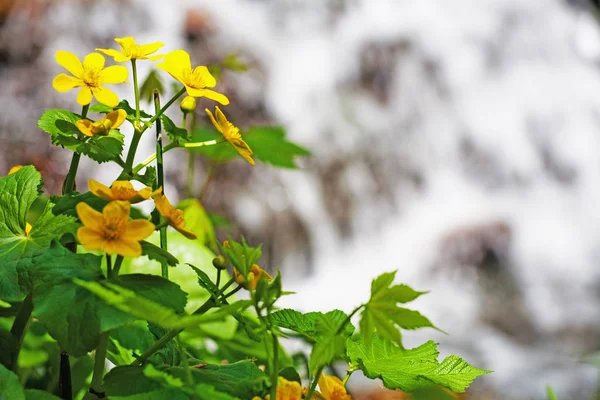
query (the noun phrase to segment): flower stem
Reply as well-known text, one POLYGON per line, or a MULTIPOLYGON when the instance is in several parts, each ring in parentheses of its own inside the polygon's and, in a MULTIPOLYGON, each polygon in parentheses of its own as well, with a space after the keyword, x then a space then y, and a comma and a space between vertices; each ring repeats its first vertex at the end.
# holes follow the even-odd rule
POLYGON ((72 384, 70 364, 69 358, 68 354, 63 350, 60 355, 59 378, 59 382, 58 384, 62 399, 67 400, 72 400, 72 384))
POLYGON ((18 359, 26 329, 29 323, 33 309, 32 294, 28 294, 25 298, 18 311, 12 326, 10 332, 17 342, 17 348, 13 358, 11 361, 11 368, 13 372, 16 372, 18 367, 18 359))
POLYGON ((109 336, 109 332, 103 332, 100 337, 100 341, 96 349, 95 354, 94 365, 91 385, 90 386, 89 392, 93 394, 99 398, 105 398, 104 388, 102 384, 106 361, 105 361, 107 350, 109 336))
POLYGON ((355 370, 351 369, 347 371, 345 376, 342 381, 342 383, 345 387, 347 383, 347 382, 352 374, 355 370))
POLYGON ((313 381, 312 381, 306 396, 304 400, 310 400, 315 391, 317 384, 321 374, 324 368, 324 366, 322 366, 318 368, 313 381))
MULTIPOLYGON (((163 157, 162 134, 162 129, 160 120, 156 120, 156 150, 157 172, 157 187, 163 187, 164 192, 164 174, 163 157)), ((165 226, 160 228, 160 248, 167 251, 168 247, 167 240, 167 228, 165 226)), ((154 99, 155 113, 158 114, 160 110, 160 98, 158 90, 154 90, 154 99)), ((161 264, 161 274, 163 278, 168 279, 169 272, 167 263, 164 260, 161 264)), ((161 224, 165 222, 165 218, 160 215, 160 220, 161 224)))
MULTIPOLYGON (((72 158, 68 173, 63 184, 62 191, 62 195, 73 193, 75 186, 75 181, 78 168, 81 156, 81 153, 74 152, 72 158)), ((82 114, 81 112, 82 119, 86 117, 89 109, 89 104, 82 107, 82 114)))
POLYGON ((215 145, 223 142, 227 140, 223 138, 224 139, 217 139, 208 141, 191 143, 185 143, 184 142, 183 147, 187 148, 191 148, 215 145))
POLYGON ((108 280, 109 279, 113 276, 112 263, 112 259, 110 255, 106 254, 107 275, 108 280))
POLYGON ((140 120, 140 97, 138 84, 138 80, 136 64, 136 59, 131 59, 134 84, 135 106, 136 104, 136 120, 140 120))
POLYGON ((177 93, 157 112, 155 114, 141 129, 142 133, 158 119, 180 96, 186 92, 185 86, 177 93))
POLYGON ((199 199, 201 203, 204 199, 208 191, 208 189, 212 180, 217 165, 215 161, 211 161, 207 169, 206 175, 200 191, 199 198, 199 199))
POLYGON ((113 268, 113 274, 114 276, 118 275, 123 261, 124 259, 124 257, 118 254, 113 268))
POLYGON ((125 163, 124 172, 129 172, 133 164, 135 156, 137 149, 142 136, 142 131, 136 129, 134 132, 125 163))
MULTIPOLYGON (((134 168, 131 170, 132 174, 135 174, 148 165, 157 158, 157 154, 155 153, 139 164, 134 168)), ((177 143, 174 142, 164 147, 162 152, 163 154, 174 148, 178 147, 177 143)))
POLYGON ((270 332, 272 337, 273 355, 271 375, 271 398, 276 400, 277 396, 278 374, 278 359, 279 343, 276 335, 271 328, 270 332))

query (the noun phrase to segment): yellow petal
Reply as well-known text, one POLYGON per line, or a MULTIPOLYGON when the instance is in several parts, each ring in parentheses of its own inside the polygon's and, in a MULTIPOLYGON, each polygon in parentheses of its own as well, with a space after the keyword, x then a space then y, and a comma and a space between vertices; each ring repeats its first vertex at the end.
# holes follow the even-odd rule
POLYGON ((176 230, 188 239, 193 240, 197 239, 197 235, 181 226, 176 226, 172 225, 176 230))
POLYGON ((215 106, 215 113, 216 119, 219 124, 223 129, 224 131, 229 128, 229 122, 225 115, 224 114, 218 106, 215 106))
POLYGON ((83 106, 90 104, 92 99, 92 92, 90 88, 83 86, 79 91, 76 99, 77 103, 83 106))
POLYGON ((238 153, 241 156, 252 165, 255 165, 255 163, 251 156, 253 153, 252 151, 246 143, 246 142, 241 139, 235 138, 232 138, 228 139, 229 142, 234 148, 238 153))
POLYGON ((183 82, 183 70, 191 70, 191 64, 190 57, 188 53, 182 50, 175 50, 165 55, 163 63, 159 63, 156 67, 165 71, 172 75, 177 81, 183 82))
POLYGON ((118 96, 111 90, 104 87, 98 87, 93 89, 93 94, 97 101, 110 107, 116 107, 119 102, 118 96))
POLYGON ((163 194, 159 194, 155 199, 155 205, 160 214, 166 217, 168 217, 174 210, 173 206, 172 206, 167 198, 163 194))
POLYGON ((22 168, 24 166, 20 165, 16 165, 12 167, 11 166, 10 170, 9 170, 7 175, 9 175, 16 172, 22 168))
POLYGON ((160 54, 151 56, 149 55, 144 57, 147 59, 154 61, 158 60, 164 57, 164 54, 160 54))
POLYGON ((88 185, 89 191, 95 195, 107 201, 113 201, 112 190, 103 184, 92 179, 88 179, 88 185))
POLYGON ((84 202, 81 202, 76 205, 76 211, 79 218, 84 226, 91 229, 95 231, 101 232, 103 228, 103 215, 84 202))
POLYGON ((86 71, 99 71, 103 69, 105 62, 105 58, 101 54, 95 53, 90 53, 84 58, 83 65, 83 69, 86 71))
POLYGON ((79 131, 85 135, 90 137, 94 136, 92 129, 93 125, 91 121, 86 119, 82 119, 84 120, 78 120, 75 125, 79 130, 79 131))
POLYGON ((144 187, 138 191, 138 194, 141 199, 141 200, 145 200, 149 198, 150 198, 153 193, 152 188, 150 187, 144 187))
POLYGON ((202 82, 201 86, 211 88, 216 85, 216 80, 212 74, 211 74, 206 66, 197 66, 193 71, 192 75, 193 75, 195 81, 202 82))
POLYGON ((76 87, 83 85, 83 82, 79 79, 68 75, 63 73, 61 73, 55 77, 52 84, 54 89, 59 92, 65 92, 70 90, 76 87))
POLYGON ((118 254, 125 257, 137 257, 141 256, 142 252, 141 246, 139 242, 130 240, 120 239, 121 240, 107 241, 104 244, 104 251, 110 255, 114 254, 118 254))
POLYGON ((102 250, 104 242, 104 237, 102 233, 86 226, 79 228, 77 232, 77 236, 79 243, 89 250, 102 250))
POLYGON ((113 57, 116 62, 120 62, 129 61, 130 57, 128 57, 118 51, 114 49, 109 49, 95 48, 95 50, 105 54, 106 55, 110 57, 113 57), (122 59, 125 58, 125 60, 122 59))
POLYGON ((140 46, 139 53, 145 56, 146 56, 157 51, 159 49, 164 46, 164 44, 160 42, 155 42, 153 43, 140 46))
POLYGON ((128 240, 139 241, 145 239, 153 233, 155 228, 155 225, 148 221, 140 219, 136 219, 128 222, 123 236, 128 240))
POLYGON ((223 131, 221 127, 217 122, 215 119, 215 118, 211 111, 207 108, 205 108, 205 110, 214 126, 217 130, 218 132, 222 134, 223 132, 223 131))
POLYGON ((119 128, 126 119, 127 115, 126 111, 122 109, 119 109, 106 114, 105 118, 111 122, 111 129, 115 129, 119 128))
POLYGON ((83 67, 81 62, 78 57, 74 54, 70 52, 64 51, 57 51, 55 55, 56 61, 60 65, 68 71, 75 77, 81 78, 83 74, 83 67))
POLYGON ((116 42, 121 46, 123 50, 129 50, 131 46, 135 43, 134 38, 130 36, 131 37, 115 38, 114 41, 116 42))
POLYGON ((102 70, 102 74, 100 80, 100 84, 114 84, 123 83, 127 81, 128 75, 128 69, 124 66, 110 66, 102 70))
POLYGON ((324 398, 328 400, 351 400, 351 396, 347 394, 345 387, 342 382, 339 378, 335 376, 331 376, 321 375, 318 382, 320 390, 324 398))
POLYGON ((229 99, 224 95, 209 89, 199 89, 193 88, 185 84, 186 90, 188 95, 195 97, 205 97, 218 102, 223 105, 229 105, 229 99))
POLYGON ((302 390, 301 386, 298 382, 294 381, 288 381, 284 378, 280 377, 278 379, 277 396, 277 400, 281 399, 290 400, 301 400, 302 396, 302 390))
POLYGON ((130 209, 130 203, 126 201, 120 201, 112 201, 105 206, 103 210, 102 214, 105 219, 117 219, 126 221, 129 219, 130 209))

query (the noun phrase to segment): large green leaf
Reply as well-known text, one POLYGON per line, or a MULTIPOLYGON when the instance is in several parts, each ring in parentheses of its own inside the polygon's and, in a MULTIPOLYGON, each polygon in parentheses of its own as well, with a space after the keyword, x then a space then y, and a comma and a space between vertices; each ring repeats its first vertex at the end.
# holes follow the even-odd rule
POLYGON ((464 392, 476 377, 491 372, 473 367, 457 356, 453 355, 448 357, 440 364, 437 359, 439 354, 436 343, 430 341, 416 348, 408 350, 398 347, 388 340, 374 335, 370 344, 361 339, 356 341, 349 339, 347 343, 347 355, 353 366, 361 369, 368 378, 375 379, 380 378, 386 387, 393 390, 398 389, 409 392, 421 388, 429 386, 433 383, 444 386, 456 392, 464 392))
MULTIPOLYGON (((323 337, 323 326, 336 326, 331 330, 335 331, 347 318, 347 314, 340 310, 333 310, 326 313, 316 312, 302 313, 292 309, 283 309, 272 313, 270 317, 273 324, 277 326, 295 331, 302 334, 311 339, 316 340, 323 337), (318 318, 326 317, 321 322, 321 328, 317 330, 316 322, 318 318)), ((349 322, 344 328, 342 335, 346 337, 351 335, 356 328, 349 322)))
POLYGON ((101 163, 117 159, 121 154, 124 144, 124 135, 117 129, 112 129, 108 135, 97 135, 83 141, 75 150, 78 153, 86 155, 93 160, 101 163))
POLYGON ((114 365, 126 365, 130 364, 136 360, 133 354, 140 354, 154 343, 154 337, 148 328, 147 323, 140 321, 136 321, 112 330, 111 329, 107 352, 107 357, 114 365))
POLYGON ((141 367, 123 366, 115 367, 104 376, 104 387, 110 399, 126 400, 161 400, 165 399, 174 400, 189 400, 189 397, 177 389, 165 389, 161 383, 145 376, 141 367))
POLYGON ((410 330, 425 327, 430 327, 437 329, 427 318, 416 311, 397 306, 397 303, 407 303, 428 292, 418 292, 406 285, 397 285, 391 286, 395 277, 396 272, 382 274, 373 281, 371 287, 371 297, 368 303, 364 307, 361 316, 360 325, 360 330, 367 344, 375 331, 380 337, 389 339, 401 345, 401 336, 399 328, 410 330))
POLYGON ((25 399, 28 400, 61 400, 60 398, 49 393, 41 390, 32 389, 28 389, 24 391, 25 395, 25 399))
POLYGON ((198 400, 236 400, 237 398, 226 393, 217 391, 213 386, 203 383, 185 384, 183 379, 173 376, 167 372, 156 369, 153 365, 147 365, 144 369, 144 375, 152 380, 160 382, 165 388, 171 388, 178 389, 198 400))
POLYGON ((196 199, 187 199, 180 202, 180 203, 176 206, 184 211, 184 219, 186 224, 186 228, 195 234, 201 243, 210 248, 215 248, 216 240, 215 231, 213 225, 200 201, 196 199))
MULTIPOLYGON (((293 169, 297 168, 296 161, 296 157, 307 156, 311 155, 310 151, 286 139, 286 131, 281 127, 251 127, 247 133, 243 134, 243 138, 252 150, 255 158, 263 162, 274 166, 293 169)), ((226 143, 212 146, 195 147, 193 150, 202 154, 213 160, 220 162, 228 161, 238 156, 234 148, 226 143)), ((223 138, 215 129, 203 127, 194 131, 192 137, 192 141, 197 142, 223 138)))
POLYGON ((0 399, 13 400, 25 400, 24 390, 19 381, 19 377, 2 365, 0 365, 0 399))

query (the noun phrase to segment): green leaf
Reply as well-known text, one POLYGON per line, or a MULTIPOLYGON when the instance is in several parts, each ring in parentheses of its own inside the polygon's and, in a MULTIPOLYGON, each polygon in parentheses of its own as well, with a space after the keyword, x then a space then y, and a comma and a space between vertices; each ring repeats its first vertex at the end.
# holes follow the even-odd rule
POLYGON ((152 166, 147 166, 144 171, 144 174, 137 174, 132 178, 154 189, 157 189, 157 178, 156 167, 152 166))
POLYGON ((169 137, 172 141, 176 141, 180 140, 186 142, 190 140, 190 135, 186 129, 178 127, 169 117, 164 114, 160 116, 160 118, 163 124, 163 128, 167 133, 169 137))
POLYGON ((202 383, 197 383, 193 385, 185 384, 183 380, 168 373, 157 369, 151 365, 147 365, 143 371, 145 376, 151 379, 160 382, 165 388, 176 388, 187 394, 192 395, 194 399, 203 400, 233 400, 237 399, 225 393, 217 391, 213 386, 202 383))
POLYGON ((76 279, 75 283, 95 294, 111 305, 138 318, 143 319, 168 329, 180 329, 193 327, 199 324, 221 320, 228 316, 231 312, 246 308, 251 305, 251 301, 240 301, 221 308, 216 311, 200 315, 179 315, 171 309, 151 300, 138 296, 136 292, 115 284, 108 282, 101 283, 95 282, 88 282, 76 279))
POLYGON ((153 101, 153 96, 154 90, 157 90, 160 95, 164 94, 165 92, 164 86, 160 77, 160 76, 156 70, 152 69, 142 84, 140 88, 140 98, 144 99, 150 103, 154 102, 153 101))
POLYGON ((210 248, 216 248, 216 237, 213 225, 200 201, 196 199, 187 199, 180 202, 177 206, 178 209, 182 209, 184 213, 185 227, 196 235, 201 243, 210 248))
POLYGON ((175 266, 179 263, 178 259, 174 257, 171 253, 149 242, 145 241, 141 241, 142 250, 142 254, 147 256, 149 259, 164 263, 170 266, 175 266))
POLYGON ((554 391, 552 387, 548 385, 546 388, 547 392, 548 400, 558 400, 558 398, 554 391))
POLYGON ((162 384, 145 376, 141 367, 123 366, 119 366, 114 368, 105 375, 104 380, 104 387, 110 399, 147 400, 162 400, 166 399, 173 400, 189 400, 189 397, 184 394, 180 390, 164 389, 162 384))
POLYGON ((210 292, 216 298, 219 292, 219 288, 216 285, 205 272, 198 268, 190 264, 188 264, 196 273, 198 276, 198 284, 210 292))
POLYGON ((79 130, 75 124, 82 117, 67 110, 57 109, 52 109, 44 112, 38 121, 38 127, 48 133, 51 137, 52 144, 58 145, 73 150, 81 143, 79 130))
POLYGON ((224 68, 237 72, 246 72, 248 69, 248 65, 240 60, 238 55, 233 53, 229 53, 231 54, 226 55, 222 63, 224 68))
MULTIPOLYGON (((311 155, 310 151, 286 139, 286 133, 283 127, 251 127, 247 133, 243 134, 243 138, 253 152, 253 157, 265 163, 278 167, 296 169, 296 158, 311 155)), ((225 162, 239 156, 232 146, 224 144, 219 145, 197 147, 192 150, 198 152, 215 161, 221 162, 225 162)), ((192 142, 216 139, 223 137, 215 130, 205 127, 194 130, 192 137, 192 142)))
POLYGON ((124 144, 124 136, 117 128, 110 131, 108 135, 97 135, 90 138, 80 144, 75 150, 78 153, 86 155, 90 158, 100 163, 115 160, 121 155, 124 144))
POLYGON ((296 369, 292 367, 287 367, 280 370, 278 375, 291 382, 294 381, 299 383, 302 384, 302 381, 300 376, 296 369))
POLYGON ((18 340, 11 334, 9 330, 5 329, 0 329, 0 364, 5 366, 10 367, 18 351, 19 345, 18 340))
POLYGON ((252 266, 252 265, 258 262, 262 255, 262 244, 255 248, 247 245, 244 237, 242 237, 242 242, 240 243, 235 241, 228 237, 228 242, 229 246, 223 246, 222 249, 223 254, 225 255, 236 268, 239 273, 246 279, 252 266))
POLYGON ((19 378, 12 372, 2 365, 0 365, 0 399, 21 400, 25 400, 25 396, 23 388, 19 382, 19 378))
POLYGON ((425 327, 431 327, 439 330, 426 317, 415 311, 397 306, 397 303, 407 303, 428 292, 419 292, 414 290, 408 286, 403 284, 391 286, 394 280, 396 272, 385 273, 373 280, 371 287, 371 297, 369 301, 363 309, 359 325, 361 332, 366 342, 370 342, 373 333, 377 332, 379 336, 389 339, 399 344, 402 340, 399 328, 410 330, 425 327))
MULTIPOLYGON (((135 119, 136 114, 136 110, 130 106, 127 100, 122 100, 116 107, 112 108, 103 104, 97 103, 90 107, 89 111, 99 113, 103 113, 105 114, 113 111, 117 109, 123 109, 127 114, 127 119, 131 121, 135 119)), ((144 118, 151 118, 152 116, 140 109, 140 116, 144 118)))
POLYGON ((375 335, 369 345, 363 339, 355 341, 347 340, 347 354, 352 366, 360 368, 366 376, 372 379, 381 378, 386 387, 393 390, 398 389, 409 392, 429 386, 433 383, 444 386, 456 392, 464 392, 476 377, 491 372, 473 367, 457 356, 453 355, 447 358, 440 364, 437 360, 439 354, 436 343, 430 341, 414 349, 406 350, 396 346, 389 340, 381 339, 375 335))
POLYGON ((141 321, 135 321, 126 325, 111 330, 107 351, 107 357, 114 365, 125 365, 130 364, 136 360, 132 353, 139 354, 154 344, 154 337, 149 330, 147 324, 141 321))
MULTIPOLYGON (((325 314, 318 312, 311 312, 304 314, 292 309, 283 309, 275 312, 270 315, 271 323, 277 326, 295 331, 311 339, 316 340, 328 336, 330 332, 335 332, 338 328, 347 318, 347 314, 340 310, 333 310, 325 314), (319 328, 316 325, 316 320, 321 319, 319 328), (328 332, 323 329, 327 326, 331 328, 328 332)), ((347 337, 351 335, 356 328, 349 322, 345 327, 342 336, 347 337)))
POLYGON ((26 390, 25 391, 25 399, 28 400, 61 400, 60 398, 49 393, 41 390, 32 389, 28 389, 26 390))
MULTIPOLYGON (((102 199, 89 192, 84 193, 76 193, 60 196, 52 196, 50 200, 56 204, 52 210, 54 215, 66 215, 74 217, 78 217, 75 210, 76 205, 80 202, 84 202, 97 211, 101 213, 103 209, 108 203, 108 201, 102 199)), ((131 215, 132 219, 148 219, 148 217, 135 207, 131 207, 131 215)))

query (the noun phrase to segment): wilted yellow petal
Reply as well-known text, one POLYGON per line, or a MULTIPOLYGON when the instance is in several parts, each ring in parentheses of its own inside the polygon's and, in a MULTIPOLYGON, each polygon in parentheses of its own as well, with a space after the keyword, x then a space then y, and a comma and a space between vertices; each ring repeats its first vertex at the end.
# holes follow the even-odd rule
POLYGON ((81 62, 78 57, 74 54, 70 52, 64 51, 57 51, 55 55, 56 61, 60 65, 68 71, 75 77, 81 78, 83 74, 83 67, 81 62))
POLYGON ((12 167, 11 167, 9 171, 8 170, 8 175, 9 175, 16 172, 22 168, 24 166, 20 165, 16 165, 12 167))
POLYGON ((117 84, 126 82, 128 75, 128 69, 124 66, 110 66, 102 70, 100 81, 100 84, 117 84))
POLYGON ((104 87, 98 87, 93 90, 93 94, 97 101, 110 107, 116 107, 119 102, 118 96, 111 90, 104 87))
POLYGON ((116 110, 111 112, 107 114, 106 113, 105 119, 107 119, 111 124, 111 129, 115 129, 119 128, 126 119, 127 115, 126 111, 122 109, 118 109, 116 110))

